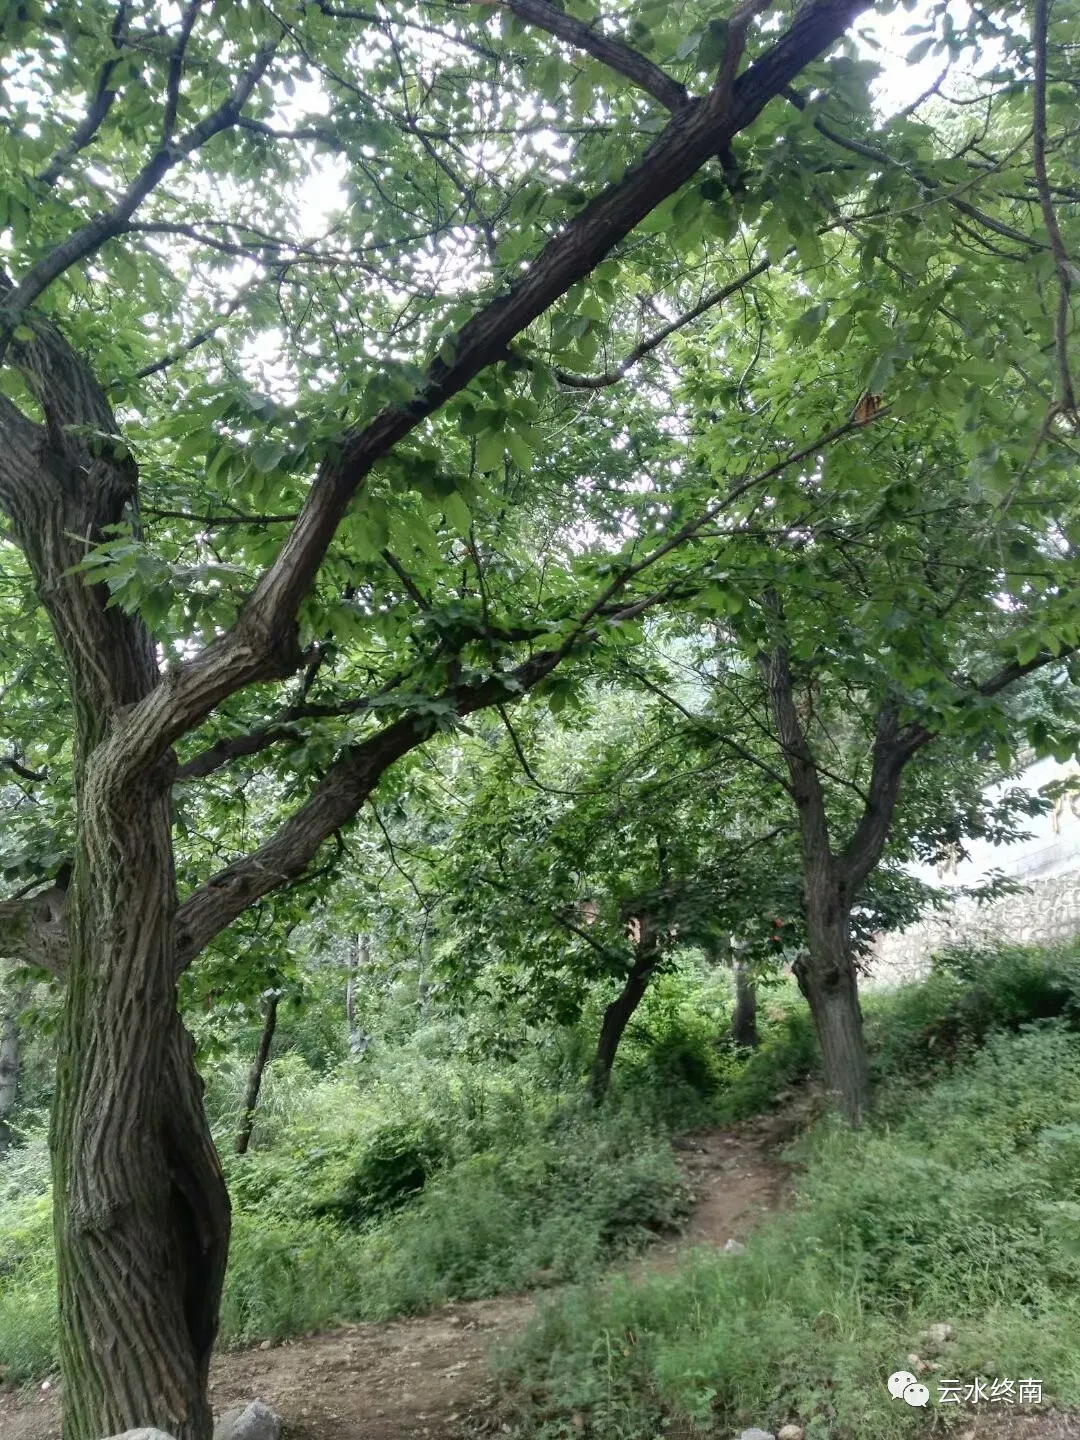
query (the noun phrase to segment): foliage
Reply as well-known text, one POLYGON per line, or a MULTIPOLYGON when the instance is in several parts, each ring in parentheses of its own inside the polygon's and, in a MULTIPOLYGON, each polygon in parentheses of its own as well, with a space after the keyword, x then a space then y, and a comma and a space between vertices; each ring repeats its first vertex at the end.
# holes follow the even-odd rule
POLYGON ((796 1418, 810 1436, 852 1440, 869 1432, 886 1440, 918 1431, 920 1416, 891 1402, 883 1379, 920 1348, 919 1331, 944 1320, 958 1330, 945 1367, 960 1376, 985 1374, 988 1360, 998 1375, 1043 1377, 1050 1395, 1067 1404, 1080 1399, 1080 1358, 1076 1350, 1078 1260, 1068 1227, 1077 1202, 1075 1152, 1080 1114, 1080 1037, 1051 1026, 995 1040, 964 1068, 908 1102, 886 1128, 858 1135, 829 1123, 803 1141, 797 1209, 760 1226, 744 1254, 729 1258, 703 1249, 689 1254, 676 1274, 612 1283, 555 1300, 502 1365, 518 1435, 571 1435, 571 1416, 597 1437, 648 1436, 675 1422, 701 1425, 780 1424, 796 1418))

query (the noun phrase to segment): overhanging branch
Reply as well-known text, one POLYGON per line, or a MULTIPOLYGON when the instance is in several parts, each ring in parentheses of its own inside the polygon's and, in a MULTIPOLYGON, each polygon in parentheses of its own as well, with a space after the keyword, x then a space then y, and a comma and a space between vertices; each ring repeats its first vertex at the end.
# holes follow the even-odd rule
POLYGON ((580 212, 544 247, 521 279, 476 314, 451 342, 452 358, 433 361, 425 382, 407 407, 383 409, 365 428, 346 438, 341 458, 324 464, 311 488, 294 529, 258 585, 234 629, 178 670, 130 712, 115 739, 130 766, 150 764, 226 697, 255 680, 291 673, 299 662, 294 636, 295 616, 312 583, 347 507, 378 460, 487 366, 505 357, 511 341, 575 283, 585 276, 659 204, 675 192, 757 115, 807 65, 838 38, 869 0, 811 0, 777 43, 727 86, 716 86, 706 99, 685 104, 636 165, 580 212))

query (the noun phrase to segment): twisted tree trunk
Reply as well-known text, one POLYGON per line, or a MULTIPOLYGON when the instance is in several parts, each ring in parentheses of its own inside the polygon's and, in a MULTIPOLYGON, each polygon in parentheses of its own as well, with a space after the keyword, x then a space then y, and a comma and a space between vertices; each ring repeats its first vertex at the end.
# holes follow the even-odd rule
MULTIPOLYGON (((203 1111, 202 1086, 177 1008, 176 903, 169 795, 176 761, 169 749, 149 764, 138 759, 138 733, 124 730, 123 716, 160 686, 155 645, 139 619, 110 604, 105 587, 87 585, 76 568, 88 549, 124 519, 137 524, 137 479, 102 389, 52 326, 34 320, 32 339, 19 344, 20 365, 47 418, 44 427, 3 410, 7 442, 0 494, 47 611, 66 667, 73 714, 76 821, 73 874, 66 895, 66 978, 51 1133, 62 1371, 65 1384, 65 1440, 86 1440, 154 1424, 181 1440, 208 1440, 212 1427, 206 1381, 229 1239, 229 1199, 203 1111)), ((49 892, 27 913, 51 938, 56 908, 49 892)))

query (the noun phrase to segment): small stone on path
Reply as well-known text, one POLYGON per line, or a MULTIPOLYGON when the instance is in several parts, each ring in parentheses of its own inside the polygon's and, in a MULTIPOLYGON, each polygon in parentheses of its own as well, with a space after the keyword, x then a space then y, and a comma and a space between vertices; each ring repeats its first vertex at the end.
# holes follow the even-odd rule
POLYGON ((255 1400, 244 1406, 238 1406, 224 1414, 214 1427, 214 1440, 281 1440, 282 1418, 261 1401, 255 1400))
POLYGON ((142 1428, 129 1430, 120 1435, 108 1437, 108 1440, 174 1440, 171 1435, 156 1428, 142 1428))

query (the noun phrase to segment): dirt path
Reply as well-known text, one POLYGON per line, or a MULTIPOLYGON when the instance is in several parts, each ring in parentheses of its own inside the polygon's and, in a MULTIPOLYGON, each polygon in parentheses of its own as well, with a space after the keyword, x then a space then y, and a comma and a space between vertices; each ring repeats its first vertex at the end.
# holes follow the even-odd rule
MULTIPOLYGON (((219 1354, 212 1367, 211 1390, 216 1413, 256 1397, 284 1416, 286 1440, 458 1440, 499 1429, 486 1360, 492 1344, 526 1325, 534 1309, 531 1293, 451 1305, 425 1316, 381 1324, 358 1324, 274 1346, 219 1354)), ((720 1247, 745 1237, 759 1217, 782 1202, 790 1177, 777 1155, 778 1147, 805 1126, 813 1100, 801 1099, 773 1115, 759 1116, 730 1129, 687 1136, 676 1143, 679 1159, 698 1200, 688 1227, 676 1240, 658 1242, 639 1263, 643 1271, 670 1269, 685 1246, 710 1243, 720 1247)), ((0 1390, 0 1440, 59 1440, 58 1388, 51 1382, 48 1389, 0 1390)))
MULTIPOLYGON (((381 1324, 357 1324, 271 1346, 219 1354, 212 1367, 211 1391, 216 1414, 258 1397, 284 1417, 284 1440, 472 1440, 502 1432, 486 1359, 492 1346, 525 1326, 533 1312, 534 1296, 519 1294, 448 1306, 424 1316, 381 1324)), ((735 1127, 688 1136, 675 1143, 681 1164, 697 1199, 687 1230, 673 1240, 657 1242, 633 1267, 632 1274, 670 1270, 688 1245, 741 1243, 762 1215, 784 1204, 792 1179, 777 1152, 805 1127, 816 1108, 814 1097, 802 1095, 774 1114, 756 1117, 735 1127)), ((949 1432, 950 1440, 1080 1440, 1080 1418, 1056 1413, 1029 1415, 988 1414, 963 1420, 949 1432)), ((60 1440, 59 1397, 54 1381, 46 1388, 0 1389, 0 1440, 60 1440)))

